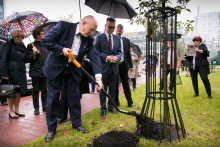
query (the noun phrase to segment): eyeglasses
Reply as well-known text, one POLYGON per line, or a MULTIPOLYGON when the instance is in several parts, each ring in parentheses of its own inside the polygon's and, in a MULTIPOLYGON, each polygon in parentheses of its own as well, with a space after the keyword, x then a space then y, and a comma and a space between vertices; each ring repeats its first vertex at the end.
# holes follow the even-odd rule
POLYGON ((24 36, 15 36, 18 38, 24 38, 24 36))
POLYGON ((108 26, 106 23, 106 26, 110 29, 115 29, 115 26, 108 26))
POLYGON ((199 40, 197 40, 192 41, 195 42, 199 40))

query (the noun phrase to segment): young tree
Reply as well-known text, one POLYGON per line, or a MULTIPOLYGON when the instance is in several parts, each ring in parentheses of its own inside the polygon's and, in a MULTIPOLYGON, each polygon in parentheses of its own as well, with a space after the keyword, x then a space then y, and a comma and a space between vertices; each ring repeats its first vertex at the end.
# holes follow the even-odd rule
MULTIPOLYGON (((163 77, 164 83, 163 87, 164 87, 163 97, 166 98, 168 97, 167 87, 166 82, 167 84, 167 77, 166 73, 167 73, 166 69, 167 61, 167 38, 168 34, 167 34, 171 28, 175 28, 174 24, 173 22, 169 23, 169 20, 166 20, 167 16, 166 12, 164 10, 160 11, 154 11, 152 19, 156 20, 154 21, 149 23, 150 26, 148 26, 150 31, 147 35, 152 35, 147 38, 154 38, 152 37, 159 35, 157 34, 162 35, 162 42, 163 62, 163 67, 164 65, 163 72, 163 77), (168 26, 167 24, 169 24, 169 28, 168 26), (158 27, 161 26, 160 28, 158 27)), ((131 24, 135 23, 138 24, 145 24, 146 19, 146 13, 150 10, 155 9, 155 10, 160 7, 165 8, 165 4, 166 5, 172 4, 172 0, 149 0, 147 1, 143 0, 139 0, 139 7, 135 8, 139 11, 130 21, 131 24)), ((163 129, 164 135, 168 135, 167 131, 168 121, 168 103, 167 99, 164 99, 163 122, 163 129)), ((191 12, 190 11, 190 10, 186 8, 187 3, 191 0, 177 0, 177 6, 173 7, 174 8, 175 8, 177 13, 180 14, 184 10, 191 12)), ((180 22, 178 25, 183 27, 187 30, 192 30, 192 26, 191 22, 193 21, 186 21, 185 23, 180 22)))

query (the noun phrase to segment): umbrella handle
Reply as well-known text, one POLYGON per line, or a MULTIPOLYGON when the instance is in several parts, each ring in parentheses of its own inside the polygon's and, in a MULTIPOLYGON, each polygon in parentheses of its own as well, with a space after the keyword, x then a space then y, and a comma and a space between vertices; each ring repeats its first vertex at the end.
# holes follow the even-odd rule
MULTIPOLYGON (((33 43, 31 41, 29 37, 28 37, 32 45, 32 47, 35 47, 33 43)), ((37 52, 35 53, 39 54, 40 53, 38 49, 37 48, 37 52)))

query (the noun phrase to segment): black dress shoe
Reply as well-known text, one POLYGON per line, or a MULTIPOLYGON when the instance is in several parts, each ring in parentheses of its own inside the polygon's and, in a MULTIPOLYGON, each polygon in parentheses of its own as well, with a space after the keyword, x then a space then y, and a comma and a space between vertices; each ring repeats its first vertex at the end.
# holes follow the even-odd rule
POLYGON ((196 94, 192 97, 198 97, 200 95, 196 94))
POLYGON ((40 114, 39 110, 35 110, 34 113, 34 115, 39 115, 40 114))
POLYGON ((135 104, 132 104, 127 107, 131 107, 135 109, 137 108, 133 105, 135 104))
POLYGON ((48 132, 45 138, 45 142, 47 142, 52 141, 56 132, 56 131, 52 132, 48 132))
POLYGON ((25 114, 19 114, 15 112, 14 113, 20 117, 25 117, 25 114))
POLYGON ((112 110, 107 110, 110 112, 114 114, 118 114, 117 113, 114 109, 112 110))
POLYGON ((89 133, 89 131, 83 127, 81 126, 82 127, 78 127, 78 130, 81 132, 85 133, 89 133))
POLYGON ((212 96, 208 96, 209 99, 212 99, 212 96))
POLYGON ((18 115, 14 116, 11 116, 9 112, 9 118, 16 119, 20 118, 19 117, 18 115))
POLYGON ((101 113, 101 117, 107 116, 106 115, 106 111, 102 111, 101 113))
POLYGON ((58 123, 60 124, 64 121, 62 119, 58 119, 58 123))
POLYGON ((2 105, 7 106, 8 105, 7 101, 1 101, 1 103, 2 105))

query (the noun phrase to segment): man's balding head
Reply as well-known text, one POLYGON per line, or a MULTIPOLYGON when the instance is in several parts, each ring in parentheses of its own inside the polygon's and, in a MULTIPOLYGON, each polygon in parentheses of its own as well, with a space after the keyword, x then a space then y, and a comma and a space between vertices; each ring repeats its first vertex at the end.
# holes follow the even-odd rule
POLYGON ((97 28, 98 26, 96 19, 91 15, 87 15, 89 16, 85 16, 79 24, 79 30, 81 34, 85 37, 89 37, 87 36, 92 35, 97 28))
POLYGON ((116 32, 115 30, 117 36, 121 37, 122 33, 123 35, 124 29, 122 24, 118 24, 116 28, 116 32))

